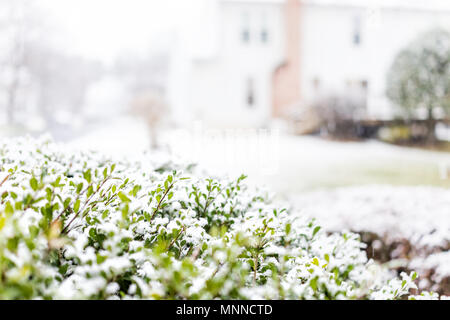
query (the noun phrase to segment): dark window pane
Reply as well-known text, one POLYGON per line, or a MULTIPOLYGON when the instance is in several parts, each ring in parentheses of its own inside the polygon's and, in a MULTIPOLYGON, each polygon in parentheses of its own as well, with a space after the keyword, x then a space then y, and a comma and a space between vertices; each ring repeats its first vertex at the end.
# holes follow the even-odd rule
POLYGON ((250 39, 250 35, 249 30, 248 31, 247 29, 243 31, 242 34, 242 40, 244 43, 248 43, 250 39))
POLYGON ((261 41, 264 43, 268 42, 268 34, 267 30, 263 30, 261 33, 261 41))

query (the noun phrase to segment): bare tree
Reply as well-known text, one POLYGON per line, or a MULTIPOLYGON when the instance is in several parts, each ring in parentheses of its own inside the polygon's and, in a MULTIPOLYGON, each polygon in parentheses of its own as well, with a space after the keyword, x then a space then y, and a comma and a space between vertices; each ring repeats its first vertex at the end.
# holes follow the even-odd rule
POLYGON ((87 89, 94 81, 98 80, 103 72, 102 66, 98 63, 80 57, 67 55, 50 46, 40 44, 36 44, 29 52, 26 61, 26 65, 35 84, 36 84, 38 93, 37 104, 41 112, 48 121, 52 121, 52 115, 56 108, 64 108, 71 113, 75 112, 83 105, 87 89))
POLYGON ((151 148, 155 148, 159 147, 158 134, 164 120, 166 120, 169 113, 168 106, 164 99, 165 87, 168 64, 167 55, 163 53, 150 53, 144 57, 135 56, 133 57, 128 56, 119 58, 116 62, 115 70, 115 74, 122 79, 128 92, 131 97, 131 113, 142 117, 148 126, 150 132, 151 144, 151 148))
POLYGON ((138 95, 144 92, 149 91, 156 92, 163 95, 165 91, 165 87, 168 65, 168 61, 167 54, 163 53, 149 53, 146 57, 136 56, 130 56, 130 55, 119 57, 116 62, 114 72, 118 76, 124 81, 128 91, 133 95, 138 95))
POLYGON ((133 100, 131 104, 131 109, 132 113, 141 117, 142 117, 148 126, 150 132, 151 144, 151 148, 155 149, 159 147, 158 138, 158 132, 161 126, 162 122, 168 114, 168 108, 161 95, 153 92, 147 92, 136 96, 133 100))
POLYGON ((10 124, 16 122, 15 115, 17 110, 23 102, 20 100, 21 92, 26 89, 28 78, 28 74, 25 65, 25 58, 30 42, 35 35, 38 29, 38 21, 35 14, 35 8, 31 0, 2 0, 0 3, 0 11, 4 14, 0 16, 0 31, 3 41, 1 44, 0 63, 1 73, 4 76, 0 79, 7 119, 10 124))
POLYGON ((325 130, 328 134, 339 136, 351 136, 355 134, 354 129, 355 123, 365 116, 365 101, 356 96, 337 94, 329 95, 317 100, 314 104, 313 109, 316 111, 321 123, 321 129, 325 130))
POLYGON ((74 112, 83 105, 86 89, 101 76, 103 71, 100 64, 80 57, 69 55, 51 42, 57 34, 57 30, 51 26, 51 19, 44 15, 45 11, 37 2, 30 0, 0 0, 0 101, 3 97, 4 108, 6 112, 8 124, 20 122, 18 111, 23 110, 30 106, 36 106, 48 124, 52 122, 55 110, 63 108, 70 112, 74 112))

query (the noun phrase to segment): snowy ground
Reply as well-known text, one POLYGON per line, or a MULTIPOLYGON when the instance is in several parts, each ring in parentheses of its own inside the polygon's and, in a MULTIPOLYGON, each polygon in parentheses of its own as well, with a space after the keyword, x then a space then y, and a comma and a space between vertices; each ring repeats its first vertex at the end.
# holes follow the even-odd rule
POLYGON ((147 128, 144 122, 132 117, 128 117, 114 118, 110 121, 96 125, 86 129, 84 133, 72 139, 69 144, 77 148, 96 150, 107 154, 120 155, 135 154, 144 150, 150 146, 150 140, 147 128))
POLYGON ((328 141, 314 137, 291 137, 287 136, 280 140, 280 147, 278 171, 273 175, 256 175, 255 180, 261 183, 265 183, 282 193, 299 193, 313 189, 330 188, 354 185, 371 185, 376 184, 399 185, 430 185, 450 187, 450 180, 443 173, 444 169, 450 168, 450 153, 424 151, 416 149, 395 146, 375 141, 361 142, 340 142, 328 141))
MULTIPOLYGON (((272 134, 265 132, 242 132, 235 130, 232 139, 220 132, 209 132, 203 131, 199 134, 191 130, 172 129, 164 132, 161 136, 162 145, 170 152, 179 157, 198 162, 212 171, 222 174, 238 175, 244 173, 249 174, 249 181, 260 185, 264 185, 281 194, 288 195, 302 193, 313 189, 330 188, 355 185, 426 185, 450 187, 450 178, 445 171, 450 171, 450 153, 427 151, 390 145, 376 141, 360 142, 340 142, 328 141, 315 137, 289 136, 281 134, 272 134)), ((135 153, 147 148, 150 144, 148 131, 144 123, 129 116, 110 121, 106 125, 89 128, 84 135, 75 138, 70 143, 80 148, 95 149, 106 153, 125 154, 135 153)))

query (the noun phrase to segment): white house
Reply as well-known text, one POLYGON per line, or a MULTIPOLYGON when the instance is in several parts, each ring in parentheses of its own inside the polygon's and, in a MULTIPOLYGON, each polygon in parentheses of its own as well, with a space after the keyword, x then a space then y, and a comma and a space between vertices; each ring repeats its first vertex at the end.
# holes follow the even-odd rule
POLYGON ((180 35, 174 49, 168 89, 170 103, 181 121, 202 120, 206 125, 219 126, 259 127, 268 124, 272 118, 282 116, 287 109, 295 106, 312 104, 317 98, 329 94, 351 95, 356 93, 362 97, 366 107, 365 116, 369 118, 390 118, 392 107, 385 95, 385 83, 387 71, 398 51, 423 32, 438 27, 450 30, 450 1, 375 0, 206 0, 194 24, 189 29, 188 35, 180 35))

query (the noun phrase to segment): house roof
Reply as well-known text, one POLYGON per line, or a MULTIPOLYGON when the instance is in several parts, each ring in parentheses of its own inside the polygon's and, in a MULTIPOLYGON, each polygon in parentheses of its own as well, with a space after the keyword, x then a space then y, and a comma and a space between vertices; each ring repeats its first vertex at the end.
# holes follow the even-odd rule
MULTIPOLYGON (((365 7, 372 7, 397 9, 432 10, 430 11, 450 10, 450 1, 446 0, 375 0, 298 0, 305 4, 318 5, 342 6, 365 7)), ((283 4, 288 0, 220 0, 221 2, 230 3, 256 3, 283 4)))
POLYGON ((220 0, 223 2, 227 2, 234 3, 232 2, 239 3, 268 3, 281 4, 285 2, 287 0, 220 0))
POLYGON ((301 0, 303 3, 308 4, 324 5, 343 6, 366 7, 371 7, 391 9, 403 9, 426 10, 436 11, 445 10, 450 10, 450 1, 446 0, 426 0, 428 1, 420 0, 301 0))

